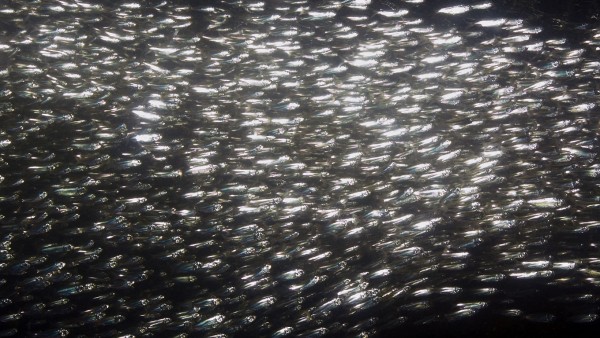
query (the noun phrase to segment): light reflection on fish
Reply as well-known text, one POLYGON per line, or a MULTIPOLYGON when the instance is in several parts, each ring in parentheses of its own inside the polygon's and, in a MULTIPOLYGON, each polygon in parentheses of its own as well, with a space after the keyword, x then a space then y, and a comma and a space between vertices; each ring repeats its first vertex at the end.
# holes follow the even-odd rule
POLYGON ((70 335, 137 336, 283 336, 368 335, 406 325, 474 320, 483 315, 514 317, 535 322, 591 323, 598 319, 593 287, 600 285, 600 270, 594 238, 598 231, 598 93, 600 29, 590 24, 570 30, 548 29, 533 18, 511 15, 492 2, 440 4, 424 0, 232 1, 189 2, 56 0, 40 2, 13 0, 0 3, 0 279, 2 336, 60 337, 70 335), (544 292, 560 294, 532 304, 527 300, 544 292))

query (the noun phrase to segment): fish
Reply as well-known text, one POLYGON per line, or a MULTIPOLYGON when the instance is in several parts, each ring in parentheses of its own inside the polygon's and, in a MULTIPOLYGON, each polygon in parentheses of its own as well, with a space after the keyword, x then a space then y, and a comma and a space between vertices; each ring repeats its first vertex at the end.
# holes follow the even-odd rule
MULTIPOLYGON (((573 12, 542 14, 548 5, 499 0, 445 4, 434 0, 245 0, 171 1, 7 0, 0 5, 0 335, 42 337, 93 336, 128 337, 374 336, 417 335, 435 327, 480 327, 497 322, 522 325, 555 325, 598 322, 596 288, 600 283, 600 257, 596 257, 599 226, 598 92, 600 31, 592 2, 577 23, 573 12)), ((586 8, 578 2, 570 11, 586 8)))

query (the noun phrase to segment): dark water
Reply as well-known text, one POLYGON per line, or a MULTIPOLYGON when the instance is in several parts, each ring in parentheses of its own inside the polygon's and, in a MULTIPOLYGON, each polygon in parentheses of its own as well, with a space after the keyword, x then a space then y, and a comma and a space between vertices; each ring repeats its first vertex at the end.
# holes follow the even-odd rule
POLYGON ((473 334, 488 336, 547 334, 591 335, 598 319, 600 274, 599 243, 598 78, 600 73, 598 7, 593 1, 556 2, 336 1, 87 2, 69 1, 9 1, 0 3, 0 332, 4 336, 218 336, 461 336, 473 334))

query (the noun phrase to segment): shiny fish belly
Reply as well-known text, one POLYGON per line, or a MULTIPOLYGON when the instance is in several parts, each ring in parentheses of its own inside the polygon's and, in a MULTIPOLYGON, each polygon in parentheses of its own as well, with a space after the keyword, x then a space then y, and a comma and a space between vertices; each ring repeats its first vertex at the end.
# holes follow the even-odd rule
POLYGON ((598 159, 598 97, 600 28, 592 22, 580 26, 556 19, 548 28, 540 18, 518 15, 493 2, 444 4, 423 0, 240 1, 174 2, 10 1, 0 3, 0 329, 1 336, 141 336, 367 336, 391 330, 458 322, 475 325, 477 320, 546 323, 588 323, 598 321, 596 288, 600 285, 600 262, 597 253, 600 163, 598 159))

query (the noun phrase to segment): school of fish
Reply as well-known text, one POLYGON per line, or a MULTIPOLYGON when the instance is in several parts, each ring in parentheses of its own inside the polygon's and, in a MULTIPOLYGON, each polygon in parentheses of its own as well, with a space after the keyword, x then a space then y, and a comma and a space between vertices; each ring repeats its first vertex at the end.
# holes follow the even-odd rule
POLYGON ((600 177, 599 144, 600 24, 576 28, 578 40, 498 9, 492 1, 446 5, 419 0, 268 0, 176 1, 8 0, 0 2, 0 337, 127 337, 370 336, 397 327, 499 316, 537 322, 593 322, 598 320, 600 276, 600 177))

